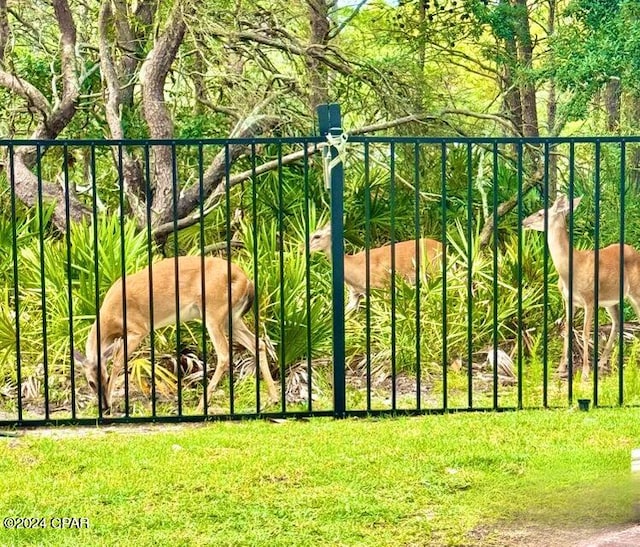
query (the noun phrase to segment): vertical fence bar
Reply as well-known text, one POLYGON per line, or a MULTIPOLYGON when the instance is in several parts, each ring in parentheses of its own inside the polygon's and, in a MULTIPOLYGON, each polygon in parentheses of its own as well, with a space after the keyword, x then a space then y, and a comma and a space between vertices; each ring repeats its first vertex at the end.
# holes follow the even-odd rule
MULTIPOLYGON (((99 252, 99 234, 98 227, 99 221, 97 204, 98 200, 97 191, 96 166, 95 143, 92 143, 90 149, 90 165, 92 192, 92 201, 91 205, 92 209, 93 241, 94 248, 93 259, 94 285, 95 294, 96 322, 97 383, 98 417, 102 421, 104 411, 102 394, 103 392, 103 383, 109 380, 103 377, 102 370, 103 361, 102 356, 101 331, 100 308, 99 252)), ((87 355, 88 359, 94 357, 87 355)))
POLYGON ((42 194, 43 190, 42 175, 42 153, 40 144, 36 144, 36 162, 38 219, 39 231, 40 260, 41 290, 42 323, 43 343, 44 388, 45 419, 49 420, 49 370, 47 324, 47 309, 45 263, 44 221, 43 206, 43 198, 42 194))
POLYGON ((619 345, 618 358, 618 403, 621 407, 624 403, 624 300, 624 281, 625 277, 624 272, 624 252, 625 230, 625 209, 626 187, 626 143, 623 139, 620 144, 620 186, 619 190, 620 200, 620 228, 619 237, 620 245, 619 268, 619 319, 620 325, 618 347, 619 345))
MULTIPOLYGON (((331 208, 331 223, 332 243, 331 247, 332 265, 332 283, 333 305, 332 313, 333 335, 333 378, 334 400, 334 417, 339 418, 345 417, 346 405, 345 351, 344 306, 344 226, 343 222, 344 208, 344 164, 340 161, 331 169, 330 176, 331 208)), ((342 131, 339 104, 321 105, 317 107, 320 135, 341 135, 342 131)), ((333 146, 329 146, 329 155, 332 160, 338 157, 338 150, 333 146)))
MULTIPOLYGON (((593 345, 593 406, 598 407, 598 388, 599 372, 598 368, 599 338, 599 309, 598 305, 599 297, 599 259, 600 237, 600 167, 601 145, 600 140, 596 140, 595 145, 595 195, 594 199, 595 211, 594 240, 594 280, 593 284, 594 292, 594 315, 593 320, 594 324, 593 345)), ((588 345, 588 339, 583 342, 588 345)))
POLYGON ((372 406, 371 391, 372 387, 371 378, 371 327, 370 286, 370 258, 371 236, 371 198, 370 175, 370 154, 369 143, 367 140, 364 144, 365 180, 365 285, 365 302, 366 304, 365 315, 366 373, 366 403, 367 411, 371 410, 372 406))
POLYGON ((394 412, 397 407, 397 362, 396 353, 397 349, 396 326, 396 275, 396 251, 395 246, 396 242, 395 229, 395 205, 396 199, 395 176, 395 144, 392 140, 390 143, 390 221, 391 269, 390 285, 391 307, 391 381, 392 391, 391 395, 392 409, 394 412))
POLYGON ((574 232, 574 214, 573 205, 574 193, 575 171, 575 146, 573 141, 571 141, 569 155, 569 259, 568 263, 569 273, 569 281, 567 305, 567 318, 568 326, 567 330, 569 338, 567 362, 568 368, 568 405, 571 406, 573 401, 573 313, 574 308, 573 295, 573 271, 574 266, 573 262, 574 232))
POLYGON ((544 227, 543 262, 543 407, 548 408, 548 303, 548 293, 549 281, 548 283, 549 270, 548 229, 549 189, 549 162, 550 150, 549 141, 544 142, 544 169, 543 192, 543 207, 546 212, 543 219, 544 227))
POLYGON ((204 161, 203 144, 200 140, 197 145, 198 180, 199 210, 199 234, 201 285, 201 310, 200 310, 202 321, 201 329, 202 351, 203 373, 203 414, 208 415, 207 373, 208 371, 207 362, 207 337, 206 320, 207 308, 206 303, 207 291, 205 253, 204 220, 204 203, 205 199, 204 192, 204 161))
POLYGON ((447 341, 448 331, 448 326, 447 285, 447 263, 446 259, 447 245, 447 228, 446 230, 447 204, 446 171, 447 153, 446 142, 441 142, 441 202, 442 224, 441 234, 442 244, 442 363, 443 385, 443 410, 448 410, 448 345, 447 341))
POLYGON ((228 339, 229 361, 229 406, 231 415, 235 414, 235 393, 234 370, 233 332, 232 293, 231 277, 232 255, 231 239, 232 235, 230 189, 230 175, 231 161, 229 145, 227 142, 224 149, 225 155, 225 197, 226 219, 226 241, 227 263, 227 287, 228 309, 228 339))
POLYGON ((523 235, 522 230, 523 208, 522 200, 523 170, 523 143, 519 142, 517 146, 517 177, 518 181, 517 186, 517 269, 518 287, 517 322, 518 326, 517 337, 517 409, 523 409, 523 338, 522 333, 523 325, 523 308, 522 304, 523 294, 522 288, 523 270, 522 264, 523 256, 522 239, 523 235))
MULTIPOLYGON (((310 258, 309 239, 310 234, 309 189, 309 165, 308 156, 305 152, 303 159, 304 200, 304 228, 305 270, 305 280, 306 330, 307 364, 307 380, 308 384, 307 401, 307 408, 308 412, 312 412, 312 345, 311 302, 310 258)), ((307 146, 306 141, 303 145, 306 151, 307 146)))
POLYGON ((280 300, 280 320, 279 324, 280 334, 279 359, 280 366, 281 390, 281 409, 283 413, 286 412, 286 392, 285 369, 286 364, 285 360, 286 356, 285 333, 285 308, 286 304, 285 291, 284 244, 284 209, 282 155, 282 144, 278 142, 277 149, 278 175, 278 244, 279 266, 280 300))
MULTIPOLYGON (((128 364, 129 357, 128 348, 127 306, 126 275, 126 246, 125 229, 124 227, 125 221, 124 178, 123 169, 123 159, 122 142, 118 143, 118 178, 119 184, 120 230, 121 272, 122 278, 122 297, 123 319, 123 355, 122 360, 124 376, 125 396, 125 416, 129 417, 130 412, 129 397, 129 387, 128 364)), ((115 363, 112 364, 112 374, 117 373, 115 363)))
POLYGON ((19 282, 18 256, 16 202, 15 181, 14 148, 12 144, 8 144, 9 170, 10 198, 12 229, 12 247, 13 269, 13 289, 15 321, 16 374, 17 382, 17 415, 18 423, 21 424, 23 420, 22 381, 22 363, 20 330, 20 305, 19 282))
POLYGON ((417 140, 414 144, 414 201, 414 222, 416 267, 415 276, 415 289, 416 297, 415 301, 416 355, 416 406, 417 410, 421 410, 421 302, 420 298, 421 284, 420 286, 422 266, 426 261, 426 256, 423 257, 421 236, 420 213, 420 188, 419 157, 420 148, 417 140))
MULTIPOLYGON (((260 336, 260 328, 259 305, 260 301, 259 286, 259 267, 258 226, 257 219, 258 213, 257 206, 258 194, 257 196, 256 163, 256 145, 253 141, 250 146, 251 154, 251 183, 252 205, 253 262, 253 279, 255 294, 253 305, 254 319, 255 350, 256 386, 256 414, 260 414, 261 406, 260 383, 260 361, 261 357, 259 340, 260 336)), ((307 269, 307 280, 309 280, 309 270, 308 233, 306 245, 307 249, 306 257, 307 269)), ((309 373, 309 396, 311 401, 311 378, 309 373)), ((309 355, 308 369, 310 373, 311 361, 311 356, 309 355)), ((308 281, 307 295, 310 295, 310 284, 308 281)), ((305 163, 308 167, 308 158, 305 154, 305 163)), ((307 296, 307 305, 310 301, 310 296, 307 296)), ((307 347, 310 349, 311 343, 308 341, 307 347)))
POLYGON ((63 173, 64 187, 65 217, 66 231, 65 235, 66 251, 66 263, 69 324, 70 358, 71 409, 71 415, 74 420, 76 416, 75 373, 73 314, 72 268, 71 247, 71 232, 70 209, 69 175, 68 162, 68 148, 66 144, 63 147, 63 173))
POLYGON ((175 294, 176 340, 177 394, 178 416, 182 415, 182 379, 181 338, 180 305, 180 283, 179 279, 180 275, 179 258, 178 229, 178 214, 177 210, 178 194, 178 189, 177 152, 175 143, 171 143, 171 149, 172 174, 172 207, 173 229, 174 279, 175 294))
POLYGON ((156 374, 155 351, 154 306, 154 295, 153 262, 152 245, 153 237, 151 228, 152 222, 152 211, 151 207, 152 201, 151 181, 150 176, 149 146, 145 144, 143 152, 144 157, 145 181, 146 215, 147 247, 148 275, 149 290, 150 346, 151 374, 151 394, 152 416, 155 418, 157 414, 156 374))
MULTIPOLYGON (((473 299, 473 265, 472 261, 473 253, 473 234, 472 230, 473 216, 473 175, 472 152, 472 144, 467 142, 467 201, 466 205, 467 209, 466 237, 467 241, 467 288, 466 292, 467 300, 467 334, 467 380, 468 384, 467 389, 467 405, 469 409, 473 409, 473 299)), ((478 160, 482 162, 482 157, 478 160)))
POLYGON ((493 311, 492 316, 493 321, 492 330, 492 336, 493 344, 492 348, 493 378, 492 394, 493 398, 493 409, 497 410, 499 405, 498 398, 498 219, 497 215, 498 203, 498 144, 494 140, 492 150, 493 159, 492 168, 492 200, 493 238, 492 242, 493 276, 493 293, 492 297, 493 311))

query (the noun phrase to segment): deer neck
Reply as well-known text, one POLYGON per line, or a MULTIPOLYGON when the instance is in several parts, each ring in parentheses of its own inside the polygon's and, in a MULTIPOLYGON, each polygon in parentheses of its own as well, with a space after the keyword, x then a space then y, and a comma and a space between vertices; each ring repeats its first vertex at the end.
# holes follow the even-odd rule
POLYGON ((569 254, 570 248, 569 235, 567 230, 566 219, 564 216, 559 216, 549 222, 548 229, 547 242, 550 254, 552 258, 555 267, 561 279, 567 280, 569 276, 569 254))
MULTIPOLYGON (((361 279, 355 274, 362 269, 362 265, 358 259, 359 258, 352 255, 345 254, 343 259, 344 267, 344 274, 345 282, 349 285, 356 286, 361 286, 361 279)), ((331 246, 327 246, 323 251, 331 263, 332 257, 331 246)))

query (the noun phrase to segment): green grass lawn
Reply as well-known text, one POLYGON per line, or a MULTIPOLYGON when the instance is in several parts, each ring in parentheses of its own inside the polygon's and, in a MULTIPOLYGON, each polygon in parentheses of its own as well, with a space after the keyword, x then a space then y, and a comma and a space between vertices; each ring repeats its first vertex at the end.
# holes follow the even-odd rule
POLYGON ((44 436, 30 433, 18 438, 0 437, 0 517, 83 517, 89 519, 90 529, 51 529, 20 530, 0 530, 0 545, 283 545, 449 545, 500 544, 500 529, 531 524, 567 528, 616 524, 632 520, 635 495, 630 473, 630 449, 640 446, 640 409, 615 409, 584 413, 573 411, 533 411, 497 414, 460 414, 397 419, 289 421, 280 425, 266 422, 218 423, 180 428, 109 429, 107 434, 60 435, 44 436))

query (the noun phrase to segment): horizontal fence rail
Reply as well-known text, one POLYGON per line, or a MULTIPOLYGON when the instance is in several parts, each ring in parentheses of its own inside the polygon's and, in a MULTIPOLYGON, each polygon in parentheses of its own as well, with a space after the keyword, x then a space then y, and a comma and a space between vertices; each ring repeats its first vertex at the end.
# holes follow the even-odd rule
POLYGON ((640 311, 640 220, 638 213, 640 138, 505 139, 348 136, 344 134, 336 111, 320 127, 321 136, 304 138, 209 139, 162 141, 0 141, 6 159, 2 179, 2 305, 0 309, 0 426, 288 417, 411 414, 571 406, 583 399, 595 406, 638 405, 637 315, 640 311), (170 173, 154 169, 163 153, 170 161, 170 173))

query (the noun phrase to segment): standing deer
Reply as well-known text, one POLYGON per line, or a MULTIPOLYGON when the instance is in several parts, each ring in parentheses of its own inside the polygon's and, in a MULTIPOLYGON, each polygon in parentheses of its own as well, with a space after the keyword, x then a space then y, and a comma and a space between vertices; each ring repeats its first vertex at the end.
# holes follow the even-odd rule
MULTIPOLYGON (((401 275, 409 282, 414 282, 416 277, 416 240, 408 240, 375 248, 369 249, 369 284, 370 288, 378 289, 387 287, 391 276, 392 248, 395 247, 395 272, 401 275)), ((348 313, 358 308, 360 300, 366 293, 367 256, 365 250, 354 254, 345 254, 344 259, 344 275, 349 294, 349 300, 344 312, 348 313)), ((420 260, 430 271, 435 271, 442 253, 442 244, 435 240, 423 237, 420 241, 420 260)), ((331 229, 329 224, 309 235, 309 252, 323 251, 331 261, 331 229)))
MULTIPOLYGON (((549 209, 542 209, 523 220, 522 225, 525 229, 544 231, 545 216, 548 224, 547 243, 551 257, 559 276, 558 285, 565 302, 567 317, 565 325, 563 354, 558 370, 561 375, 566 375, 569 344, 569 324, 577 307, 585 308, 582 340, 583 348, 582 379, 587 379, 589 372, 588 341, 594 313, 601 307, 605 308, 612 321, 611 331, 598 364, 603 368, 608 362, 613 344, 620 327, 619 309, 620 301, 620 261, 621 247, 619 242, 598 250, 598 301, 595 302, 594 276, 595 272, 595 250, 573 250, 572 272, 569 271, 569 255, 570 245, 565 218, 570 209, 570 202, 567 197, 561 194, 549 209), (570 274, 573 280, 572 289, 573 306, 569 305, 569 284, 570 274)), ((623 295, 630 300, 636 314, 640 319, 640 254, 630 245, 623 244, 624 281, 623 286, 623 295)), ((573 211, 577 208, 582 198, 578 197, 573 200, 573 211)))
MULTIPOLYGON (((240 267, 234 264, 230 265, 231 283, 230 298, 231 312, 229 306, 228 262, 219 258, 209 257, 204 259, 205 295, 202 294, 202 262, 200 256, 182 256, 177 259, 178 274, 179 318, 183 322, 203 318, 203 299, 205 308, 205 324, 217 355, 217 363, 213 377, 208 385, 208 397, 212 395, 220 379, 229 366, 230 350, 227 337, 229 326, 229 312, 232 316, 232 340, 248 350, 255 356, 255 337, 242 320, 242 316, 251 308, 254 297, 254 286, 240 267)), ((127 354, 131 355, 151 330, 176 323, 176 287, 175 258, 168 258, 154 264, 152 268, 153 284, 153 325, 150 315, 149 267, 125 277, 126 306, 127 354)), ((111 407, 112 395, 118 376, 126 365, 124 351, 123 283, 121 277, 108 289, 100 310, 100 345, 97 339, 97 321, 93 323, 86 344, 86 357, 76 351, 76 358, 82 365, 89 385, 94 392, 98 394, 98 351, 101 350, 101 404, 107 412, 111 407), (106 365, 109 359, 114 360, 110 377, 106 365)), ((260 368, 262 376, 267 383, 270 400, 274 403, 278 398, 277 391, 269 369, 264 342, 259 338, 260 368)), ((199 406, 200 412, 204 407, 204 393, 199 406)))

